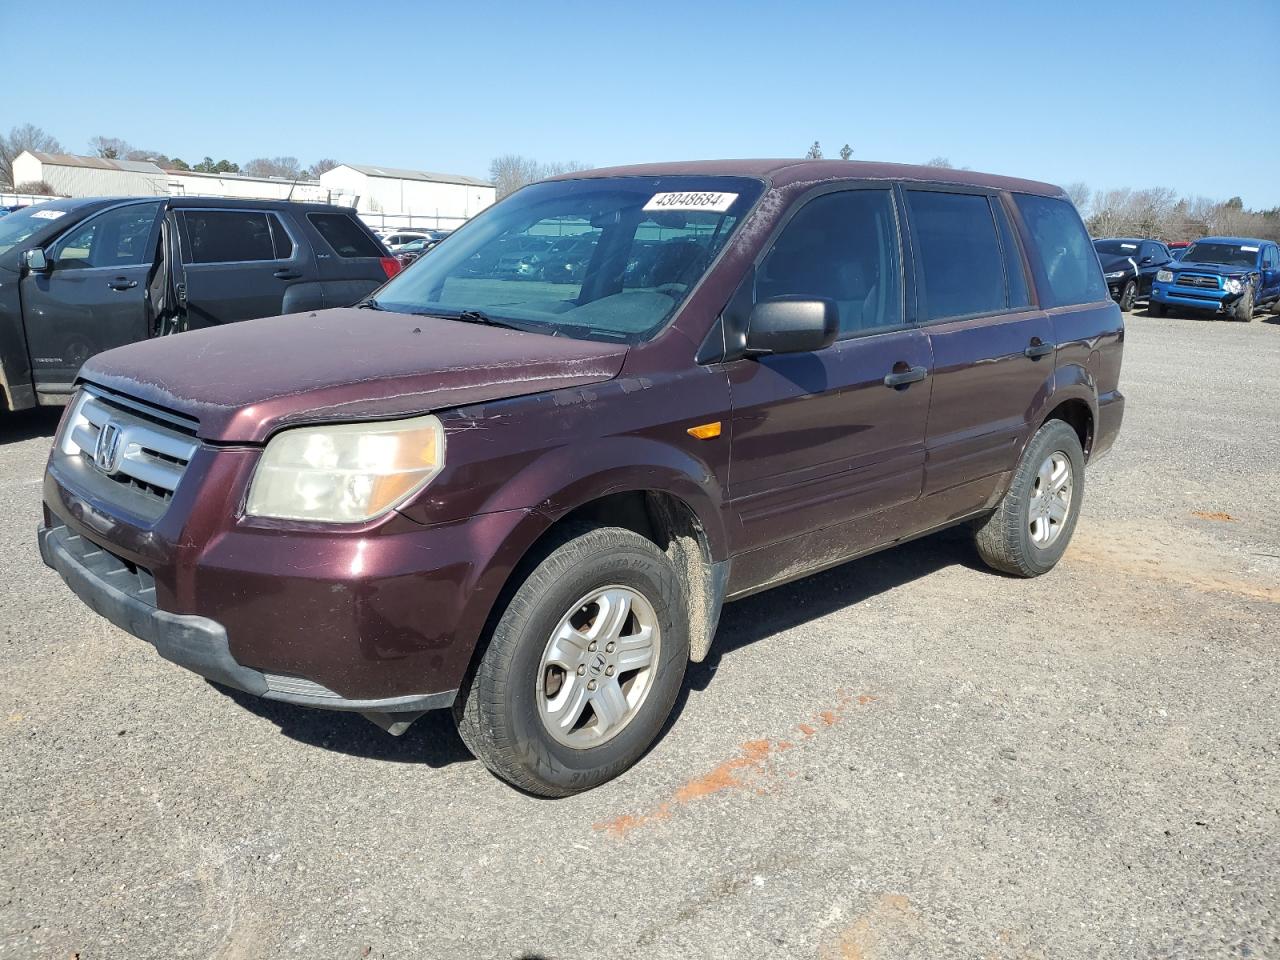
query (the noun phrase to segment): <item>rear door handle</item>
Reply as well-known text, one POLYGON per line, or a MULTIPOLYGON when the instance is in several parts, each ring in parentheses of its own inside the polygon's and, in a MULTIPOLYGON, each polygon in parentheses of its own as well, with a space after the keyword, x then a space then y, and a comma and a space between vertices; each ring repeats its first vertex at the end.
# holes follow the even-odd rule
POLYGON ((1024 353, 1028 358, 1037 359, 1050 354, 1054 351, 1055 347, 1053 344, 1041 342, 1038 338, 1034 338, 1029 345, 1025 348, 1024 353))
POLYGON ((113 280, 107 281, 107 285, 111 290, 122 291, 134 288, 139 284, 136 280, 131 280, 121 277, 113 280))
POLYGON ((275 270, 273 276, 279 279, 286 280, 299 279, 302 275, 301 273, 288 269, 275 270))
POLYGON ((883 380, 885 386, 895 388, 908 385, 908 384, 924 380, 928 375, 928 368, 921 366, 914 366, 898 372, 893 372, 885 376, 883 380))

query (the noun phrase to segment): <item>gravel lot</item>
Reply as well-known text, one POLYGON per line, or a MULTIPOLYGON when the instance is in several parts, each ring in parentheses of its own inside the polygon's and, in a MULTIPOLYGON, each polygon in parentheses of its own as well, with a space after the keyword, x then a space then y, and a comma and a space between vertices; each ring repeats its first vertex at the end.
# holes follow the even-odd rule
POLYGON ((709 663, 691 670, 676 724, 643 763, 615 783, 567 801, 537 801, 510 790, 470 759, 443 717, 428 716, 397 741, 358 718, 305 711, 220 692, 89 613, 40 562, 34 544, 42 466, 56 415, 10 417, 0 424, 0 520, 3 658, 0 662, 0 957, 177 958, 815 957, 819 958, 1280 957, 1280 509, 1280 324, 1158 319, 1132 316, 1123 381, 1129 412, 1117 449, 1090 469, 1083 518, 1063 565, 1034 583, 987 573, 961 535, 938 535, 728 607, 709 663))

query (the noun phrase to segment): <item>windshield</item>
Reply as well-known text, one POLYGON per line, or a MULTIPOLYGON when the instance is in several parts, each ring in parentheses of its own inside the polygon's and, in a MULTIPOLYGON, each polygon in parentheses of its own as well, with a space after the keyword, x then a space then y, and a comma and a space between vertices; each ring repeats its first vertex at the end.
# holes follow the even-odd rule
POLYGON ((1229 266, 1252 267, 1257 263, 1259 245, 1245 245, 1217 242, 1199 242, 1192 245, 1181 259, 1190 262, 1208 263, 1229 266))
POLYGON ((6 253, 15 246, 24 242, 33 235, 49 226, 52 221, 64 215, 65 211, 44 209, 42 205, 36 204, 0 218, 0 254, 6 253))
POLYGON ((1096 240, 1094 244, 1096 251, 1102 255, 1127 256, 1136 256, 1139 245, 1135 241, 1119 240, 1096 240))
POLYGON ((479 215, 378 291, 377 306, 392 311, 453 316, 472 310, 528 331, 586 339, 638 342, 657 333, 691 291, 763 189, 761 182, 745 178, 681 176, 600 178, 538 183, 527 187, 479 215))

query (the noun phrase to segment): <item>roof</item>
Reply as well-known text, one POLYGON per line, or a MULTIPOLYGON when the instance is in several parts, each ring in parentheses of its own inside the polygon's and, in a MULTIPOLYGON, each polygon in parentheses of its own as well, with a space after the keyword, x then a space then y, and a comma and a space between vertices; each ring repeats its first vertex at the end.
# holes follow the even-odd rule
POLYGON ((41 152, 37 151, 27 151, 43 164, 80 168, 113 170, 136 173, 163 174, 163 170, 155 163, 148 161, 134 161, 41 152))
POLYGON ((340 165, 372 177, 433 182, 493 187, 492 182, 463 175, 437 173, 379 166, 344 163, 340 165))
POLYGON ((1208 242, 1241 245, 1260 245, 1268 243, 1269 241, 1257 238, 1253 238, 1222 236, 1207 236, 1198 239, 1193 243, 1201 243, 1208 242))
POLYGON ((714 176, 743 176, 769 179, 776 188, 797 183, 813 183, 832 180, 913 180, 975 186, 1056 197, 1065 196, 1061 188, 1048 183, 964 170, 882 162, 779 158, 766 159, 707 160, 655 163, 605 168, 565 174, 552 178, 558 180, 622 176, 666 176, 689 175, 714 176))

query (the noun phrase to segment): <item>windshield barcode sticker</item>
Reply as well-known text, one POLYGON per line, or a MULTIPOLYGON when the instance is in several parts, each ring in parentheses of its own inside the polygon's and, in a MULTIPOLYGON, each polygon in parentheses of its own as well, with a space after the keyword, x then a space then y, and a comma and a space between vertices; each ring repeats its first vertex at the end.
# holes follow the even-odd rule
POLYGON ((1242 252, 1256 252, 1260 249, 1257 245, 1251 246, 1246 245, 1241 247, 1242 252))
POLYGON ((659 193, 652 196, 642 209, 646 212, 671 211, 689 212, 702 211, 706 212, 725 213, 740 196, 736 193, 706 192, 676 192, 674 193, 659 193))

